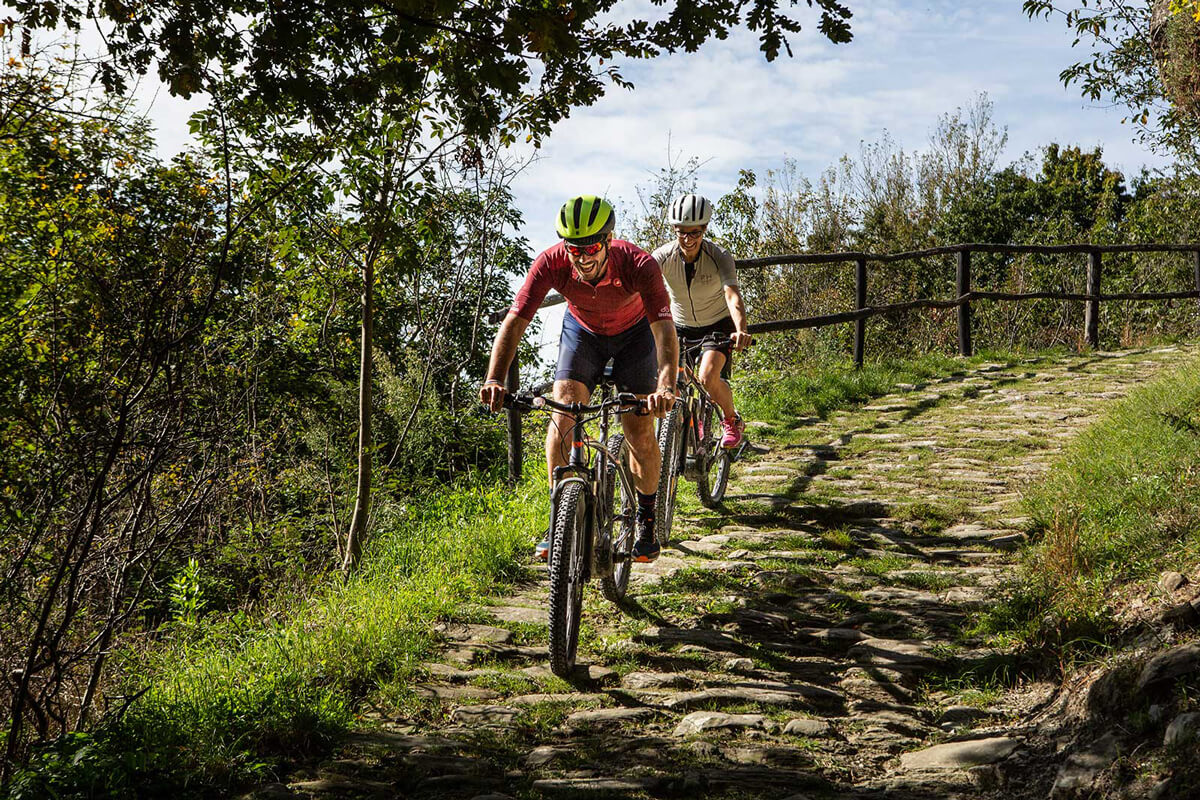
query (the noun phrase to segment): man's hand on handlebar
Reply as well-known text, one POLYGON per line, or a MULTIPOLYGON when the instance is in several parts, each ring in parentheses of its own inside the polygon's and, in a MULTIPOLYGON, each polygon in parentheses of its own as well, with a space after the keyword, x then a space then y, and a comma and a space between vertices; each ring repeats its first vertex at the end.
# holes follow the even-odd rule
POLYGON ((669 412, 674 405, 676 399, 673 390, 669 389, 661 389, 647 396, 646 401, 648 410, 657 417, 663 417, 669 412))
POLYGON ((752 343, 752 337, 749 333, 738 331, 730 335, 734 350, 739 352, 743 350, 752 343))
POLYGON ((493 412, 499 411, 502 407, 507 390, 503 384, 495 381, 487 381, 481 386, 479 394, 480 402, 487 407, 493 412))

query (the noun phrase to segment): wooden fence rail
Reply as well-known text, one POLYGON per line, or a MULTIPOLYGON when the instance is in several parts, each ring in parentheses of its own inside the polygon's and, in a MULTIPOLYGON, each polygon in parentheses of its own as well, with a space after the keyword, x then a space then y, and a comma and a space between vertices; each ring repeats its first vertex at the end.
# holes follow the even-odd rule
MULTIPOLYGON (((767 321, 749 324, 748 331, 755 334, 822 327, 854 322, 853 356, 856 367, 862 367, 865 354, 866 321, 872 317, 921 309, 957 309, 959 355, 972 356, 972 301, 1020 301, 1046 299, 1085 303, 1084 340, 1092 349, 1099 349, 1100 303, 1110 301, 1146 301, 1200 298, 1200 243, 1108 245, 1079 244, 1042 246, 969 243, 890 254, 851 252, 788 255, 743 259, 736 261, 739 270, 798 265, 810 265, 853 262, 855 266, 855 307, 848 311, 796 319, 767 321), (973 290, 971 275, 973 253, 1012 255, 1088 255, 1085 291, 1080 293, 1046 291, 1017 293, 973 290), (868 263, 888 264, 946 255, 956 255, 955 285, 957 297, 946 300, 918 299, 894 304, 868 305, 868 263), (1192 253, 1195 289, 1167 292, 1101 293, 1104 254, 1149 253, 1192 253)), ((509 410, 508 464, 510 480, 516 481, 522 470, 521 437, 521 414, 509 410)), ((521 374, 515 357, 505 380, 508 391, 517 391, 521 374)), ((564 298, 557 294, 546 298, 539 309, 564 303, 564 298)), ((491 322, 500 322, 506 312, 499 312, 490 316, 491 322)))

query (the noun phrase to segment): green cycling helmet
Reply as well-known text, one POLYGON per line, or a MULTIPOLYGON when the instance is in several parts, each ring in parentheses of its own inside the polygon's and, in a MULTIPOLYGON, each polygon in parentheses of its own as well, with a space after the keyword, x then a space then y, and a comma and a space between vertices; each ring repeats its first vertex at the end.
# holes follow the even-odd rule
POLYGON ((570 243, 579 246, 585 246, 603 241, 615 227, 615 213, 610 203, 601 197, 590 195, 581 195, 568 200, 562 207, 558 216, 556 228, 559 236, 570 243))

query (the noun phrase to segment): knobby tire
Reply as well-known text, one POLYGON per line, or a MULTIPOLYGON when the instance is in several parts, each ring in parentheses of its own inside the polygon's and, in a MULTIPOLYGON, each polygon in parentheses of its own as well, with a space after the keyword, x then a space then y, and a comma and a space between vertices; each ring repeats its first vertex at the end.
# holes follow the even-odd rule
POLYGON ((697 471, 697 494, 704 507, 714 508, 721 503, 727 487, 732 459, 731 454, 721 446, 717 432, 717 418, 713 404, 706 402, 702 404, 701 416, 700 449, 704 454, 698 458, 697 471))
POLYGON ((611 574, 601 574, 600 584, 604 597, 614 603, 620 604, 626 595, 632 559, 631 551, 636 535, 636 491, 628 462, 628 453, 623 451, 624 435, 617 434, 611 437, 606 445, 612 459, 608 464, 608 480, 607 497, 602 500, 609 515, 611 545, 614 561, 611 574))
POLYGON ((674 516, 676 493, 679 479, 680 453, 683 432, 682 409, 678 404, 659 422, 658 441, 662 462, 655 506, 655 526, 656 538, 660 547, 664 548, 668 545, 674 516))
POLYGON ((581 614, 585 570, 587 522, 588 513, 584 483, 572 481, 562 487, 552 528, 549 573, 549 652, 551 669, 555 674, 565 678, 570 676, 574 670, 581 614))

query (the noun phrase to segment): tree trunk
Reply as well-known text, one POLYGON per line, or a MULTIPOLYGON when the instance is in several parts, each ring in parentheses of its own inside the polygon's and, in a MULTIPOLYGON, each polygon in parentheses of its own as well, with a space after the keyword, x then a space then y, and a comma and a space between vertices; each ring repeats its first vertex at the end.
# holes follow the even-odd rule
POLYGON ((368 256, 363 267, 363 281, 359 405, 358 475, 355 507, 348 535, 343 570, 348 573, 356 568, 360 559, 369 510, 372 475, 373 444, 371 423, 372 389, 373 294, 374 257, 368 256))

